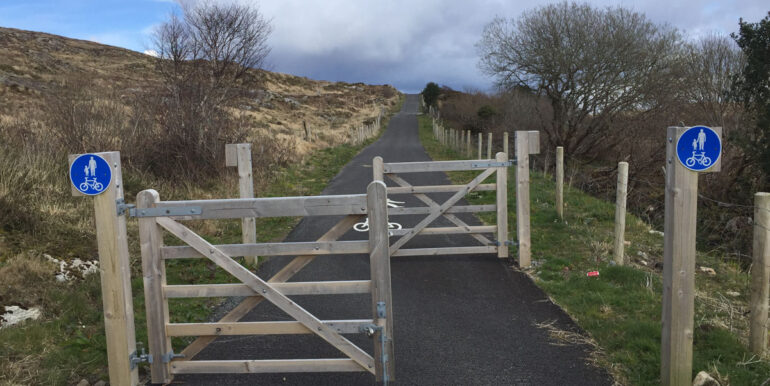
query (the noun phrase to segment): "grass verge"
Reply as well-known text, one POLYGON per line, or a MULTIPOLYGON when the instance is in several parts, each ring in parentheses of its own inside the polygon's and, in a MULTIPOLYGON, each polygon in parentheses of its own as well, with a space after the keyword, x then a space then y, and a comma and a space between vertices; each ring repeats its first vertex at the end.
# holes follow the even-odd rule
MULTIPOLYGON (((661 273, 655 261, 662 261, 663 237, 638 218, 629 214, 627 218, 626 240, 631 243, 626 249, 627 266, 611 266, 614 223, 614 204, 597 199, 576 189, 565 187, 565 221, 559 221, 555 207, 554 185, 551 176, 531 171, 531 223, 533 267, 529 272, 535 282, 583 328, 598 345, 596 363, 610 370, 618 384, 641 385, 656 385, 660 383, 661 302, 662 294, 661 273), (588 278, 586 272, 598 270, 601 276, 588 278)), ((700 371, 707 371, 723 385, 759 385, 770 380, 770 362, 755 357, 746 348, 747 322, 746 305, 749 294, 749 277, 738 264, 712 253, 698 252, 697 266, 714 268, 717 274, 712 276, 698 271, 696 278, 696 305, 693 370, 693 377, 700 371)), ((430 117, 420 116, 420 141, 434 160, 466 158, 443 146, 433 138, 430 117)), ((490 192, 473 192, 466 197, 473 204, 494 203, 494 194, 490 192)), ((509 183, 509 222, 515 236, 515 184, 509 183)), ((455 172, 448 175, 456 183, 464 183, 476 174, 471 172, 455 172)), ((485 213, 480 216, 484 222, 494 223, 494 214, 485 213)), ((509 171, 509 181, 515 181, 515 171, 512 167, 509 171)))

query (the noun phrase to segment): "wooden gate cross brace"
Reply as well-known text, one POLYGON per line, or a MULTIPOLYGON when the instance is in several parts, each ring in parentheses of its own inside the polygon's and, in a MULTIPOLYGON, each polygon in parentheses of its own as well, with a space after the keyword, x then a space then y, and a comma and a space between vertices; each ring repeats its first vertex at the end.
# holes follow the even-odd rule
POLYGON ((494 168, 486 169, 486 170, 475 178, 452 196, 447 201, 442 204, 411 229, 409 232, 392 244, 390 249, 391 253, 400 248, 441 215, 469 192, 477 186, 488 177, 496 171, 494 168))
MULTIPOLYGON (((316 255, 302 255, 296 257, 268 280, 268 283, 281 283, 285 282, 316 258, 316 255)), ((249 296, 218 321, 219 323, 232 322, 236 322, 240 320, 259 304, 264 298, 260 296, 249 296)), ((336 240, 344 234, 355 223, 364 217, 364 215, 348 215, 341 220, 333 227, 316 241, 332 241, 336 240)), ((200 336, 181 352, 185 357, 177 360, 186 361, 191 359, 201 352, 205 347, 216 339, 216 336, 200 336)))
MULTIPOLYGON (((437 208, 440 206, 437 203, 425 194, 421 193, 414 193, 413 195, 431 208, 437 208)), ((453 214, 445 213, 442 215, 457 226, 465 228, 470 226, 453 214)), ((413 187, 410 183, 395 174, 387 174, 385 175, 402 187, 413 187)), ((484 245, 490 245, 493 243, 487 238, 480 234, 470 234, 470 236, 475 238, 484 245)))
POLYGON ((374 374, 374 361, 372 357, 324 323, 250 271, 235 261, 230 257, 180 223, 165 217, 156 218, 158 224, 208 258, 229 273, 238 279, 316 334, 349 357, 368 371, 374 374))

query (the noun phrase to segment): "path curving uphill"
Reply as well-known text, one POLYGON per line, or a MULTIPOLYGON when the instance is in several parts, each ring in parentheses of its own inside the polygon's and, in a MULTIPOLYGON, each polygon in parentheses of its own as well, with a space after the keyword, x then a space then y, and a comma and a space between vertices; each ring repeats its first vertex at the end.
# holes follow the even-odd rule
MULTIPOLYGON (((490 255, 398 257, 392 259, 392 282, 395 335, 396 385, 610 385, 613 381, 605 371, 588 364, 588 346, 556 343, 538 324, 549 323, 560 329, 579 332, 579 328, 524 274, 510 268, 507 262, 490 255)), ((402 111, 394 116, 380 140, 363 150, 330 182, 322 194, 344 194, 365 193, 367 184, 372 180, 371 158, 382 155, 385 162, 426 161, 430 159, 419 141, 417 127, 418 95, 408 95, 402 111)), ((277 359, 341 357, 341 353, 317 337, 306 335, 255 337, 221 337, 196 356, 195 360, 277 359)), ((295 373, 291 374, 177 375, 174 382, 192 385, 372 385, 375 377, 367 373, 295 373)), ((371 318, 371 297, 367 295, 292 296, 296 302, 322 320, 357 319, 371 318)), ((369 280, 369 256, 359 255, 340 256, 321 256, 293 277, 290 281, 348 280, 369 280)), ((304 218, 287 237, 287 241, 314 241, 336 223, 341 217, 304 218)), ((452 236, 415 237, 405 247, 458 246, 474 245, 469 236, 452 236)), ((264 301, 242 321, 290 320, 284 313, 264 301)), ((401 176, 414 185, 449 184, 444 173, 415 173, 401 176)), ((288 262, 289 258, 273 258, 261 267, 258 273, 262 278, 269 278, 288 262)), ((393 216, 389 219, 408 227, 415 225, 423 216, 393 216)), ((372 341, 358 333, 347 338, 371 353, 372 341)), ((408 206, 424 206, 409 195, 391 195, 394 200, 407 201, 408 206)), ((342 240, 362 239, 366 234, 349 231, 342 240)), ((480 223, 472 215, 459 216, 472 226, 480 223)), ((434 194, 432 198, 442 203, 450 194, 434 194)))

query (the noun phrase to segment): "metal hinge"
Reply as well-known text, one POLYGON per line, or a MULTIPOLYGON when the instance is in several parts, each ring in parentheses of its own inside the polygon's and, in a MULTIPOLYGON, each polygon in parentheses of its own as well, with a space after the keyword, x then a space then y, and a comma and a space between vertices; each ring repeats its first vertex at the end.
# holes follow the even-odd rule
MULTIPOLYGON (((504 240, 504 245, 511 246, 518 246, 518 242, 514 240, 506 240, 505 242, 504 240)), ((500 241, 496 240, 495 240, 491 242, 491 245, 500 246, 502 246, 501 245, 500 241)))
POLYGON ((481 168, 502 167, 510 167, 513 163, 513 161, 507 161, 503 162, 476 162, 472 163, 472 167, 475 168, 481 168))
POLYGON ((378 302, 377 305, 377 316, 380 318, 385 318, 386 316, 386 306, 385 302, 378 302))
POLYGON ((168 363, 172 361, 173 359, 178 358, 183 358, 186 356, 183 354, 175 354, 172 350, 165 354, 163 354, 161 359, 163 364, 164 363, 168 363))
POLYGON ((140 217, 157 217, 180 216, 200 215, 203 209, 199 206, 186 206, 184 207, 169 207, 137 208, 131 208, 128 216, 142 218, 140 217))
POLYGON ((124 215, 127 211, 130 212, 132 208, 136 208, 134 204, 127 204, 123 198, 120 198, 116 200, 117 215, 120 216, 124 215))
POLYGON ((129 356, 130 364, 130 369, 132 370, 136 368, 138 364, 144 362, 149 363, 153 363, 153 355, 145 353, 143 346, 141 350, 142 355, 137 355, 136 351, 132 352, 129 356))

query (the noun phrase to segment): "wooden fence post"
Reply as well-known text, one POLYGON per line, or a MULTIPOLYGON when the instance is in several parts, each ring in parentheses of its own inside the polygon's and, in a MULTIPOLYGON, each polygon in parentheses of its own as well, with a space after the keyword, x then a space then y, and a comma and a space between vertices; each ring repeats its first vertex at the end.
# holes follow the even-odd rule
POLYGON ((509 134, 506 130, 503 134, 503 151, 506 155, 506 157, 510 154, 509 151, 509 134))
POLYGON ((617 265, 624 265, 624 240, 626 212, 628 173, 628 168, 629 166, 627 162, 619 162, 618 167, 618 173, 617 186, 616 201, 614 243, 614 260, 617 265))
POLYGON ((479 132, 481 133, 478 133, 478 159, 481 160, 482 158, 482 151, 483 137, 483 133, 479 132))
POLYGON ((770 294, 770 193, 761 193, 755 193, 754 218, 753 263, 751 274, 750 326, 749 346, 751 351, 761 357, 766 354, 768 337, 768 328, 770 324, 768 317, 768 298, 770 294))
MULTIPOLYGON (((240 144, 230 144, 226 145, 226 166, 234 166, 238 168, 239 182, 239 190, 240 198, 254 198, 254 189, 252 167, 251 148, 251 144, 245 143, 240 144)), ((256 230, 256 219, 252 217, 242 219, 242 240, 244 244, 257 243, 256 230)), ((244 256, 245 261, 252 266, 256 266, 259 260, 259 256, 244 256)))
POLYGON ((493 133, 489 131, 488 135, 487 150, 486 159, 491 159, 492 157, 492 151, 493 137, 493 133))
POLYGON ((563 200, 564 176, 564 158, 563 147, 560 146, 556 148, 556 192, 556 209, 559 219, 562 220, 564 219, 563 208, 564 205, 563 200))
POLYGON ((369 242, 372 288, 372 313, 376 325, 382 328, 373 335, 376 382, 388 383, 395 380, 394 366, 393 311, 391 285, 391 277, 389 243, 388 222, 386 201, 387 197, 386 186, 383 181, 372 181, 367 188, 367 200, 369 224, 369 242), (380 343, 383 332, 385 336, 385 342, 384 346, 380 343), (382 311, 384 306, 384 316, 382 311))
POLYGON ((470 130, 466 130, 466 156, 470 158, 472 155, 471 135, 472 134, 470 130))
MULTIPOLYGON (((166 333, 166 327, 169 322, 168 302, 164 295, 163 291, 166 284, 166 276, 165 265, 160 252, 163 242, 162 232, 154 217, 141 217, 139 221, 139 228, 146 313, 149 354, 155 358, 150 366, 151 380, 153 384, 166 384, 171 382, 173 377, 170 372, 170 363, 161 358, 173 351, 170 339, 166 333)), ((137 195, 137 210, 154 207, 160 200, 159 194, 154 190, 144 190, 137 195)))
POLYGON ((522 268, 527 268, 531 266, 531 250, 530 227, 530 199, 529 176, 529 133, 526 131, 515 131, 515 140, 516 178, 517 227, 517 233, 519 256, 519 266, 522 268))
MULTIPOLYGON (((498 258, 507 258, 509 253, 508 243, 508 224, 507 191, 507 183, 508 167, 498 167, 496 174, 496 193, 497 215, 497 239, 500 244, 498 247, 498 258)), ((496 154, 496 162, 508 162, 508 154, 504 152, 500 152, 496 154)))
MULTIPOLYGON (((136 346, 132 292, 131 288, 130 265, 125 216, 118 214, 117 202, 124 199, 120 156, 119 152, 95 153, 102 157, 112 169, 112 181, 102 194, 94 196, 95 222, 99 259, 108 366, 110 385, 138 385, 138 367, 131 368, 130 356, 136 353, 136 346)), ((78 155, 69 155, 70 165, 78 155)), ((73 196, 84 196, 78 192, 73 188, 73 196)))

